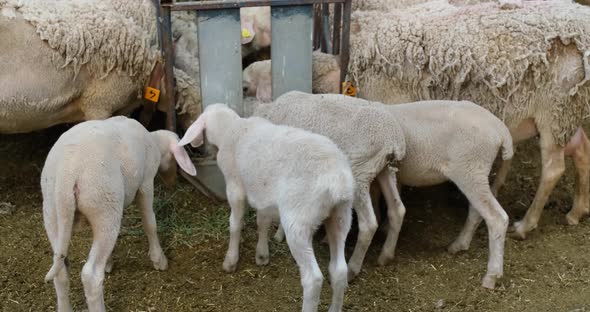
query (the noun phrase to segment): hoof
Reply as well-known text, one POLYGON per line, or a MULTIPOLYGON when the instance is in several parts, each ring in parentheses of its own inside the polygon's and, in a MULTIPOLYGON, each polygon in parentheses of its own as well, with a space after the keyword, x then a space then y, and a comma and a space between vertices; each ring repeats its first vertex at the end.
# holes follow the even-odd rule
POLYGON ((393 255, 387 255, 381 254, 379 257, 377 262, 379 266, 385 266, 389 264, 393 261, 394 257, 393 255))
POLYGON ((105 267, 105 271, 106 273, 110 273, 112 272, 113 264, 113 260, 111 259, 109 259, 106 264, 105 267))
POLYGON ((224 271, 229 272, 227 273, 232 273, 236 271, 237 267, 237 262, 231 262, 226 260, 225 262, 224 260, 223 267, 224 271))
POLYGON ((579 223, 579 219, 581 218, 575 217, 573 216, 568 213, 566 216, 566 217, 563 224, 566 225, 578 225, 579 223))
POLYGON ((495 276, 491 276, 487 275, 483 278, 482 283, 482 287, 489 289, 493 289, 495 288, 496 278, 495 276))
POLYGON ((281 231, 277 231, 274 236, 275 237, 273 237, 275 241, 280 243, 281 241, 282 243, 285 237, 283 232, 281 231))
POLYGON ((457 242, 453 242, 452 244, 448 246, 447 251, 449 253, 453 255, 463 251, 467 251, 469 248, 469 246, 464 246, 466 245, 457 242))
POLYGON ((259 266, 265 266, 269 264, 269 255, 267 254, 263 255, 256 255, 256 264, 259 266))
POLYGON ((349 268, 348 271, 348 276, 347 274, 348 281, 349 283, 353 281, 356 277, 358 275, 359 271, 354 272, 356 271, 354 270, 349 268))
POLYGON ((168 266, 168 262, 166 257, 163 254, 160 258, 160 260, 158 261, 153 262, 154 267, 156 270, 163 271, 167 270, 168 266))

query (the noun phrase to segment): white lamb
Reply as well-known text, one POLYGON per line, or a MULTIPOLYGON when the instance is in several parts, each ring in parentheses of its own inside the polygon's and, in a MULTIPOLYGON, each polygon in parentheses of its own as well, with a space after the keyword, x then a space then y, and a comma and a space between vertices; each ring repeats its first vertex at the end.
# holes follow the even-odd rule
POLYGON ((103 292, 104 273, 112 269, 111 255, 119 232, 123 211, 135 198, 142 213, 144 229, 149 241, 149 254, 155 268, 159 270, 167 270, 167 260, 160 245, 156 229, 156 222, 152 206, 154 178, 159 171, 167 184, 174 182, 176 171, 175 159, 184 171, 192 175, 197 172, 185 150, 178 146, 178 137, 175 133, 165 130, 149 132, 137 121, 121 116, 99 121, 89 121, 78 124, 63 134, 49 152, 41 176, 45 228, 54 253, 53 265, 45 278, 46 282, 53 279, 57 295, 58 311, 72 311, 69 295, 69 281, 67 265, 67 253, 75 217, 81 213, 88 221, 93 231, 93 243, 88 259, 82 270, 81 276, 89 311, 105 311, 103 292))
POLYGON ((217 162, 224 176, 227 188, 227 196, 231 209, 229 246, 223 265, 224 271, 231 272, 236 270, 239 257, 239 246, 243 218, 247 203, 257 209, 258 232, 260 237, 256 252, 256 261, 260 266, 269 262, 268 241, 268 231, 273 218, 279 217, 291 252, 300 269, 303 292, 303 311, 317 311, 323 278, 313 251, 312 236, 322 222, 326 228, 331 253, 329 269, 333 293, 330 311, 341 311, 347 282, 347 268, 344 251, 346 237, 350 228, 352 200, 354 195, 354 180, 347 157, 326 137, 295 128, 275 125, 259 117, 241 118, 225 104, 214 104, 208 106, 178 144, 183 145, 191 142, 194 147, 202 144, 204 130, 210 143, 218 148, 217 162))
MULTIPOLYGON (((391 228, 378 261, 379 264, 385 264, 393 258, 395 247, 405 212, 397 191, 395 175, 389 169, 405 157, 406 146, 403 132, 395 117, 378 108, 358 105, 365 100, 335 94, 315 95, 297 91, 291 91, 280 96, 272 103, 258 103, 253 115, 267 119, 273 123, 300 128, 328 137, 346 154, 350 162, 356 183, 356 190, 354 208, 357 214, 359 231, 355 249, 348 263, 349 282, 359 273, 367 251, 378 226, 369 191, 371 183, 376 182, 382 190, 387 203, 389 221, 400 226, 391 228)), ((282 241, 282 232, 280 226, 275 238, 282 241)))

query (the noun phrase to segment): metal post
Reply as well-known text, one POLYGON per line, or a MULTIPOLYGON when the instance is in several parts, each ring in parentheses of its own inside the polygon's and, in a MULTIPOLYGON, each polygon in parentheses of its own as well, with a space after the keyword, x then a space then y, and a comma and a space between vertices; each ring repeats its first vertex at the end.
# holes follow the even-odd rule
POLYGON ((350 27, 351 17, 351 0, 346 0, 344 4, 343 13, 343 28, 342 35, 341 58, 341 83, 346 79, 347 71, 349 60, 350 55, 349 50, 350 27))
POLYGON ((159 17, 157 22, 159 23, 159 40, 161 43, 162 56, 164 60, 164 79, 165 97, 161 99, 167 104, 166 125, 166 129, 172 131, 176 131, 176 121, 175 98, 175 82, 173 70, 174 66, 174 55, 172 42, 171 23, 171 12, 169 7, 157 7, 159 17))
POLYGON ((272 43, 271 42, 272 94, 274 99, 286 92, 294 90, 311 93, 312 89, 312 65, 311 61, 312 49, 313 8, 312 5, 301 5, 303 6, 281 7, 271 7, 271 21, 272 43))
POLYGON ((321 37, 321 43, 322 47, 321 51, 325 53, 332 53, 332 49, 331 42, 329 24, 329 3, 325 3, 321 5, 322 7, 321 11, 322 13, 322 25, 321 30, 322 34, 321 37))
POLYGON ((334 3, 333 36, 333 51, 332 51, 334 55, 340 54, 340 44, 341 32, 342 10, 342 4, 338 3, 336 3, 335 5, 334 3))

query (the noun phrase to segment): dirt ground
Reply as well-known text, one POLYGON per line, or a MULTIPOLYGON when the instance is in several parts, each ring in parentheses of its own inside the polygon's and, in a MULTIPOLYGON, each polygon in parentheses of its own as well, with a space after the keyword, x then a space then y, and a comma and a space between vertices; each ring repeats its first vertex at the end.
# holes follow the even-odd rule
MULTIPOLYGON (((447 253, 445 248, 459 232, 466 216, 466 202, 453 186, 404 191, 403 197, 408 211, 399 242, 395 261, 387 267, 377 267, 376 259, 384 238, 381 233, 373 242, 360 275, 350 286, 345 296, 345 311, 590 311, 590 223, 586 220, 576 227, 561 224, 572 203, 574 177, 571 161, 567 161, 569 169, 550 198, 539 226, 526 241, 506 240, 505 273, 496 290, 483 289, 479 284, 486 268, 488 249, 486 226, 481 225, 469 251, 454 256, 447 253)), ((169 269, 165 272, 155 272, 147 254, 147 240, 143 233, 140 216, 135 206, 125 211, 124 222, 114 256, 115 266, 105 281, 105 300, 109 311, 296 311, 300 309, 302 292, 297 268, 285 244, 271 243, 271 264, 261 268, 255 265, 255 224, 253 214, 249 214, 243 238, 240 265, 236 273, 228 274, 221 270, 227 244, 228 205, 211 203, 183 180, 179 180, 176 188, 168 190, 158 185, 155 202, 160 236, 169 260, 169 269)), ((51 265, 52 254, 43 226, 39 178, 47 152, 58 137, 67 127, 57 127, 44 131, 23 135, 0 135, 0 311, 54 311, 56 303, 53 285, 42 281, 51 265)), ((513 221, 523 215, 534 194, 540 171, 538 150, 534 141, 519 148, 509 180, 499 199, 513 221)), ((88 253, 91 237, 88 228, 74 233, 69 255, 71 266, 71 297, 77 311, 85 308, 80 272, 88 253)), ((329 284, 327 280, 328 247, 317 243, 316 252, 326 279, 322 294, 320 311, 326 311, 330 300, 329 284)), ((349 257, 355 241, 351 236, 347 252, 349 257)))

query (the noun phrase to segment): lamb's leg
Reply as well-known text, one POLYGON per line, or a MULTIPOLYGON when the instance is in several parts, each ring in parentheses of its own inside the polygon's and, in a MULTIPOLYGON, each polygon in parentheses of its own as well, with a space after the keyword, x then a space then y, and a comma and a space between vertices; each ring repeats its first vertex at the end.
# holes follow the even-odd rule
POLYGON ((482 216, 486 223, 488 229, 489 245, 489 258, 487 271, 482 281, 482 286, 486 288, 493 289, 497 279, 503 276, 503 261, 505 238, 507 232, 508 222, 508 216, 493 195, 487 181, 487 176, 483 175, 478 181, 468 180, 464 179, 473 173, 465 172, 463 174, 457 175, 451 179, 465 195, 474 209, 482 216))
POLYGON ((268 234, 270 226, 272 222, 272 218, 266 214, 262 211, 257 211, 257 219, 258 241, 256 251, 256 264, 260 266, 269 264, 269 241, 268 234))
POLYGON ((371 202, 368 186, 359 186, 355 198, 354 207, 356 211, 358 220, 358 227, 359 231, 357 241, 352 255, 348 264, 348 278, 349 282, 355 278, 359 273, 367 251, 377 228, 377 223, 371 202))
POLYGON ((571 225, 578 224, 580 219, 590 213, 590 142, 583 129, 579 127, 578 131, 566 147, 566 154, 572 156, 577 172, 577 176, 576 191, 574 199, 574 204, 572 208, 568 213, 566 217, 566 222, 571 225))
POLYGON ((111 254, 107 260, 106 266, 105 267, 105 271, 106 273, 110 273, 112 272, 113 264, 113 255, 111 254))
MULTIPOLYGON (((56 290, 57 302, 57 311, 62 312, 68 312, 72 311, 72 308, 69 296, 70 281, 69 280, 68 263, 67 258, 64 260, 66 265, 55 277, 53 281, 56 290)), ((58 251, 56 249, 58 240, 57 217, 54 209, 48 209, 44 207, 44 224, 50 243, 55 255, 58 251)), ((48 204, 45 201, 44 206, 48 204)))
POLYGON ((281 224, 279 223, 277 230, 274 236, 275 241, 280 242, 282 242, 283 241, 285 236, 284 231, 281 224))
POLYGON ((106 311, 104 301, 103 286, 106 263, 113 250, 119 233, 123 207, 104 207, 104 211, 117 211, 117 214, 106 215, 102 215, 97 218, 89 219, 93 233, 93 242, 88 259, 81 272, 81 276, 89 312, 101 311, 106 311))
POLYGON ((377 177, 378 182, 386 202, 388 210, 389 227, 387 237, 380 255, 378 259, 378 264, 383 266, 393 260, 397 242, 402 225, 406 210, 398 193, 396 178, 394 174, 386 167, 381 171, 377 177))
POLYGON ((281 217, 281 222, 285 231, 286 239, 292 255, 299 267, 301 278, 301 282, 303 289, 303 301, 302 312, 308 312, 317 311, 320 298, 321 289, 323 281, 323 277, 315 257, 312 244, 312 228, 301 228, 301 223, 294 222, 293 224, 285 225, 285 220, 281 217))
POLYGON ((498 193, 501 188, 505 183, 506 179, 511 167, 512 159, 513 158, 506 160, 502 160, 500 167, 497 173, 491 188, 494 196, 497 197, 498 193))
POLYGON ((451 245, 447 249, 449 253, 454 254, 460 251, 464 251, 468 250, 473 237, 476 231, 482 220, 481 216, 475 208, 470 204, 468 212, 468 216, 463 228, 459 235, 451 245))
POLYGON ((141 212, 144 230, 149 242, 149 255, 155 269, 158 270, 166 270, 168 266, 168 262, 160 244, 157 232, 157 227, 155 215, 153 209, 153 180, 149 178, 149 181, 145 182, 137 193, 136 197, 137 205, 141 212))
POLYGON ((565 170, 564 155, 564 148, 554 143, 552 133, 540 131, 541 136, 540 140, 542 160, 543 165, 542 170, 541 180, 533 201, 522 220, 514 223, 515 232, 511 234, 511 237, 519 239, 525 239, 527 233, 536 228, 544 207, 553 189, 565 170))
POLYGON ((345 291, 348 285, 347 278, 347 266, 344 252, 347 235, 350 229, 352 217, 351 212, 351 203, 348 203, 335 207, 330 217, 324 223, 326 229, 326 233, 330 249, 330 261, 329 268, 332 290, 332 301, 329 312, 338 312, 342 310, 345 291))
POLYGON ((223 269, 227 272, 233 272, 237 269, 237 265, 239 258, 239 249, 241 232, 243 225, 243 219, 246 209, 246 198, 245 193, 240 186, 228 184, 227 189, 228 201, 231 208, 230 223, 230 235, 228 248, 223 265, 223 269))

